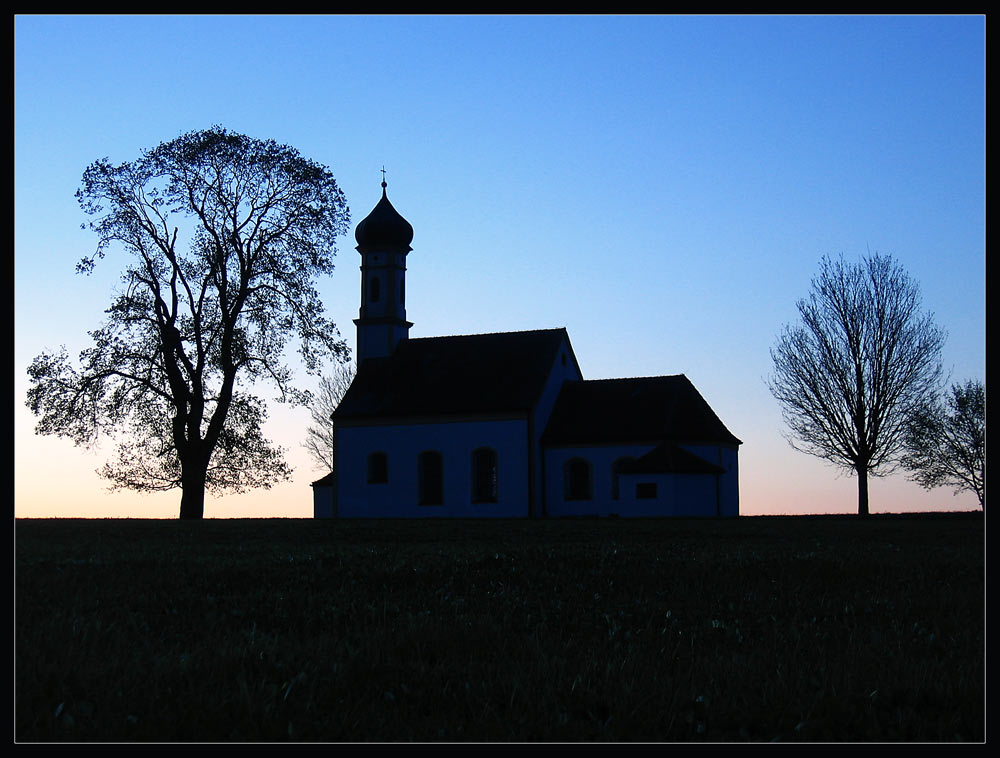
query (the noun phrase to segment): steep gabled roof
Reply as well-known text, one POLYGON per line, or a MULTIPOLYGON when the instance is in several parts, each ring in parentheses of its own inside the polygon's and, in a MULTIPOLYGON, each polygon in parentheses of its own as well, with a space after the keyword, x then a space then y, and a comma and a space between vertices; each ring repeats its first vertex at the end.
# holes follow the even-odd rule
POLYGON ((569 345, 567 330, 560 329, 408 339, 400 342, 391 357, 367 359, 362 365, 334 415, 335 421, 359 418, 400 418, 420 416, 518 412, 532 409, 538 401, 562 345, 569 345))
POLYGON ((687 378, 682 374, 670 376, 580 381, 569 381, 564 384, 542 438, 543 445, 586 444, 633 441, 670 441, 691 443, 742 444, 725 426, 687 378))

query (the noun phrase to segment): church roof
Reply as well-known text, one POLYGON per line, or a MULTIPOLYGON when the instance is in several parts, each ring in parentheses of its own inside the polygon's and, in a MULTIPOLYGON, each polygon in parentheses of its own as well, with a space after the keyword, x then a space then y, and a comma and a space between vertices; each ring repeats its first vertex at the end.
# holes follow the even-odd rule
POLYGON ((725 473, 725 469, 720 466, 713 464, 674 443, 665 441, 646 454, 634 460, 622 463, 619 469, 620 473, 706 473, 710 474, 725 473))
POLYGON ((407 339, 400 341, 391 357, 365 359, 334 415, 335 421, 356 418, 390 417, 395 418, 527 411, 535 406, 550 374, 561 345, 569 345, 566 329, 559 329, 407 339))
POLYGON ((569 381, 564 384, 542 438, 543 444, 587 444, 632 441, 670 441, 687 443, 742 444, 724 425, 686 376, 681 374, 670 376, 581 381, 569 381))
POLYGON ((413 237, 413 227, 396 210, 388 199, 386 192, 386 183, 382 181, 382 197, 370 213, 356 227, 355 234, 358 252, 380 251, 407 252, 411 250, 410 244, 413 237))
POLYGON ((309 485, 313 487, 322 486, 333 486, 336 480, 334 472, 331 472, 326 475, 320 479, 313 482, 309 485))

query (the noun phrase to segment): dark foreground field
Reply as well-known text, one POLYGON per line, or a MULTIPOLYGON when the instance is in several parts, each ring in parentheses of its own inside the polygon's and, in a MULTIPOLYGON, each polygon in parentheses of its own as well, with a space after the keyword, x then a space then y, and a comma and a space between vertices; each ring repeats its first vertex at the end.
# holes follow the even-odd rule
POLYGON ((19 741, 908 741, 984 741, 984 521, 977 513, 951 516, 771 518, 639 521, 360 522, 291 520, 132 521, 20 520, 16 522, 15 738, 19 741))

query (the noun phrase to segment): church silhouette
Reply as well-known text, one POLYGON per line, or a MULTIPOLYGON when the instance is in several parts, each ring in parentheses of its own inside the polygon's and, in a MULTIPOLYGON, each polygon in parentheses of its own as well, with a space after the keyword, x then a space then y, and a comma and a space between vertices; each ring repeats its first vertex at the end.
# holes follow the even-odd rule
POLYGON ((361 307, 357 320, 357 374, 333 415, 335 469, 312 485, 316 518, 432 517, 689 516, 736 516, 739 512, 738 451, 740 445, 685 375, 585 381, 565 328, 410 339, 405 307, 405 272, 414 229, 390 204, 383 179, 381 199, 354 231, 361 262, 361 307))

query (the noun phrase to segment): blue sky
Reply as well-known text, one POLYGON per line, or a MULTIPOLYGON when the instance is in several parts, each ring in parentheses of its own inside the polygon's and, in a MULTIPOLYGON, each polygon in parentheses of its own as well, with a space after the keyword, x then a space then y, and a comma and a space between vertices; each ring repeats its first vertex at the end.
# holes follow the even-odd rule
MULTIPOLYGON (((954 380, 985 379, 985 19, 981 16, 704 16, 15 16, 15 509, 17 515, 174 517, 180 495, 108 494, 93 472, 104 459, 61 440, 37 437, 24 403, 27 365, 36 353, 65 344, 74 355, 86 346, 116 283, 121 261, 110 255, 89 278, 74 273, 74 265, 96 245, 73 196, 86 165, 105 156, 120 163, 182 133, 216 124, 259 138, 273 138, 330 167, 351 204, 352 230, 380 198, 381 166, 386 167, 390 200, 415 228, 406 286, 412 337, 566 326, 586 378, 685 373, 740 439, 743 513, 853 512, 856 508, 856 481, 788 447, 779 410, 765 387, 770 349, 783 324, 791 322, 824 253, 855 260, 869 251, 893 254, 920 284, 925 306, 949 334, 943 359, 954 380)), ((309 482, 319 477, 300 448, 308 413, 273 405, 270 436, 288 449, 296 480, 273 490, 209 500, 206 516, 308 516, 311 510, 309 482)), ((872 511, 967 509, 976 498, 942 489, 926 492, 898 473, 872 484, 872 511)), ((353 237, 341 240, 336 274, 319 286, 329 313, 351 345, 361 289, 353 237)))

